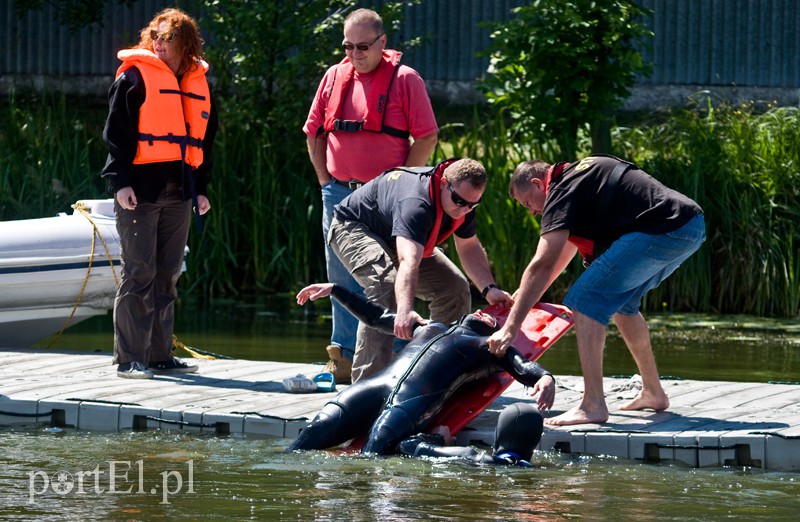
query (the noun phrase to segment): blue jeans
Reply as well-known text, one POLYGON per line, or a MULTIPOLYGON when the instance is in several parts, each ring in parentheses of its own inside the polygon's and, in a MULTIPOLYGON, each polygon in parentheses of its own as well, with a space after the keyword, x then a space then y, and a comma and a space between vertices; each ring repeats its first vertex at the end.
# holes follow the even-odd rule
POLYGON ((680 264, 697 251, 705 239, 705 227, 703 215, 698 214, 676 231, 656 235, 635 232, 626 234, 613 243, 609 249, 596 259, 571 287, 564 301, 565 305, 605 325, 615 313, 634 315, 639 311, 643 296, 658 285, 677 269, 680 264))
MULTIPOLYGON (((359 295, 364 295, 362 287, 358 284, 341 262, 329 245, 327 239, 334 207, 352 192, 349 188, 331 181, 321 187, 323 207, 323 214, 322 225, 325 248, 326 268, 328 280, 359 295)), ((332 325, 331 344, 341 347, 342 356, 352 361, 355 349, 358 320, 334 299, 331 299, 332 309, 332 325)))

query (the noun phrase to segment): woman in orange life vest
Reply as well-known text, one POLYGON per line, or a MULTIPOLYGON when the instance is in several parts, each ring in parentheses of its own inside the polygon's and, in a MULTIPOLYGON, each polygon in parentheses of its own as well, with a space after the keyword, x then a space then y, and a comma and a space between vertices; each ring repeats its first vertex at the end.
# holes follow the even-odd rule
POLYGON ((117 375, 124 378, 151 379, 155 373, 188 373, 197 371, 197 365, 190 365, 171 355, 176 289, 194 207, 200 229, 200 216, 211 209, 206 193, 212 167, 210 154, 218 125, 217 116, 206 79, 207 63, 203 61, 202 41, 196 22, 180 9, 164 9, 141 31, 138 46, 118 52, 122 64, 109 91, 109 113, 103 134, 110 152, 102 173, 115 197, 115 208, 122 255, 121 279, 114 306, 114 363, 118 364, 117 375))

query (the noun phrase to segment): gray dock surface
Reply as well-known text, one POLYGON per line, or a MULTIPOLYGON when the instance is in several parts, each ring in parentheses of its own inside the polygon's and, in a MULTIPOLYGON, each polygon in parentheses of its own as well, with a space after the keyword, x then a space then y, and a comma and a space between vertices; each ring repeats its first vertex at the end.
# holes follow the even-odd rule
MULTIPOLYGON (((299 374, 312 376, 322 370, 321 365, 241 360, 194 360, 199 366, 199 373, 157 377, 151 380, 132 380, 117 378, 110 354, 27 349, 0 349, 0 426, 47 424, 89 431, 118 431, 138 429, 175 429, 214 433, 236 433, 294 438, 334 393, 289 394, 282 388, 282 379, 299 374)), ((554 428, 546 427, 539 449, 657 462, 675 461, 694 467, 745 466, 773 470, 800 470, 800 385, 680 380, 662 382, 672 402, 669 411, 621 412, 617 408, 637 393, 634 380, 605 378, 606 399, 612 416, 607 423, 554 428)), ((496 417, 506 404, 529 399, 523 386, 515 383, 458 436, 458 443, 492 444, 496 417)), ((581 398, 582 377, 558 375, 558 387, 553 415, 575 406, 581 398)))

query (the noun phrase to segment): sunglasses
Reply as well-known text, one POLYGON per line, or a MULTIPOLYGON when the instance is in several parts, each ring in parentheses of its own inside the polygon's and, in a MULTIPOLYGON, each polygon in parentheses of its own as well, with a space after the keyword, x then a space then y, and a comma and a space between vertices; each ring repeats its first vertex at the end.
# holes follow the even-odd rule
POLYGON ((368 44, 361 44, 343 43, 342 46, 345 51, 352 51, 356 49, 363 52, 367 51, 370 47, 380 39, 385 33, 380 33, 374 40, 368 44))
POLYGON ((165 42, 170 42, 174 37, 174 33, 167 32, 163 33, 158 33, 158 31, 154 29, 150 31, 151 40, 156 41, 161 40, 165 42))
POLYGON ((471 202, 466 200, 457 194, 451 183, 447 180, 447 185, 451 195, 451 198, 454 204, 460 207, 466 207, 470 209, 473 209, 479 205, 481 201, 480 199, 476 202, 471 202))

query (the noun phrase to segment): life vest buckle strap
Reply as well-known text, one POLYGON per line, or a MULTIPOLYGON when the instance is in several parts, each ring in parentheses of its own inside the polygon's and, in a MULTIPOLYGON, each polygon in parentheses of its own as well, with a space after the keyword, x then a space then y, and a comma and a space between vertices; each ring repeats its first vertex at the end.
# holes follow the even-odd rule
POLYGON ((346 120, 336 119, 334 122, 334 130, 339 130, 347 132, 358 132, 363 128, 364 122, 362 121, 346 120))
POLYGON ((163 136, 157 136, 152 134, 140 133, 139 136, 139 140, 147 142, 151 147, 155 141, 162 141, 183 146, 187 145, 198 148, 202 148, 203 144, 203 140, 200 138, 196 138, 188 136, 175 135, 171 133, 163 136))

